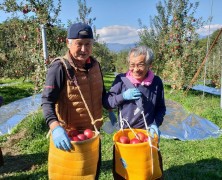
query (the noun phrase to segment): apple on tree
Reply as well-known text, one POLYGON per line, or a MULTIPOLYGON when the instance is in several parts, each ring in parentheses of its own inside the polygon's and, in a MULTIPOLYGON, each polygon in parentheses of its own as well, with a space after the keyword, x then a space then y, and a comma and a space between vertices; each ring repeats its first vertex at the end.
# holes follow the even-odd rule
POLYGON ((24 14, 27 14, 29 12, 28 5, 26 4, 23 9, 24 10, 22 10, 24 14))

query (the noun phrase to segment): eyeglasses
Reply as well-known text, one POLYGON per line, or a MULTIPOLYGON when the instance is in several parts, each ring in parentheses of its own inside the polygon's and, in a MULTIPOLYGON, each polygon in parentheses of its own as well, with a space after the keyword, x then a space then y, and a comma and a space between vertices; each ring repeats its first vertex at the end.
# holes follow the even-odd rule
POLYGON ((144 63, 140 63, 138 64, 129 64, 129 67, 130 69, 134 69, 136 66, 138 69, 142 69, 146 67, 146 64, 144 63))

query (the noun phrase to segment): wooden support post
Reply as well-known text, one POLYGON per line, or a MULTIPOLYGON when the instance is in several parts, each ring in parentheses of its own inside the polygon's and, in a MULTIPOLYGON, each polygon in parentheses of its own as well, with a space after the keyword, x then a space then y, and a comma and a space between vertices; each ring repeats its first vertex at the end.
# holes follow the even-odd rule
POLYGON ((213 48, 220 36, 222 32, 222 28, 221 28, 217 36, 211 46, 207 53, 207 54, 204 59, 200 66, 199 67, 196 73, 188 86, 185 92, 186 95, 187 93, 188 92, 191 87, 192 89, 192 87, 198 76, 199 75, 202 68, 207 60, 208 57, 213 48))

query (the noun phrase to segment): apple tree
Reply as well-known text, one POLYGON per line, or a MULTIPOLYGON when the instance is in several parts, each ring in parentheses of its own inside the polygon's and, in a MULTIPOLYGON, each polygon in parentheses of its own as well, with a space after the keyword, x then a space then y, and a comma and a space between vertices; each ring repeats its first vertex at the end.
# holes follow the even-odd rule
POLYGON ((189 0, 164 0, 163 2, 159 1, 156 7, 158 15, 154 16, 151 20, 151 28, 144 27, 141 22, 141 26, 143 29, 140 33, 140 44, 144 44, 150 46, 154 51, 156 56, 154 65, 153 69, 159 74, 160 74, 165 82, 170 84, 172 88, 177 89, 181 89, 190 82, 196 71, 203 57, 203 49, 197 49, 196 46, 198 42, 198 35, 196 30, 203 26, 203 22, 201 18, 196 18, 194 16, 199 4, 198 2, 194 3, 190 3, 189 0))
POLYGON ((220 88, 221 86, 221 72, 222 66, 221 61, 222 63, 222 32, 221 34, 222 29, 219 29, 214 32, 208 37, 201 39, 198 45, 201 48, 205 49, 205 56, 207 55, 207 51, 209 51, 209 55, 204 66, 201 70, 200 77, 203 82, 205 78, 205 84, 215 87, 220 88), (211 46, 213 48, 210 50, 211 46))
POLYGON ((128 65, 127 58, 129 51, 125 50, 121 51, 115 54, 114 54, 113 58, 114 56, 114 63, 116 68, 116 72, 121 73, 127 72, 128 70, 128 65))
POLYGON ((47 29, 47 40, 49 56, 54 57, 56 53, 58 55, 61 50, 65 45, 65 32, 60 23, 58 19, 58 15, 60 11, 61 5, 61 0, 59 0, 56 7, 52 0, 42 0, 36 1, 30 0, 22 1, 18 2, 14 0, 4 0, 0 5, 0 10, 3 11, 9 15, 9 18, 1 24, 0 28, 1 34, 1 43, 0 62, 4 62, 4 68, 1 74, 3 76, 11 77, 15 78, 24 77, 29 78, 35 82, 36 86, 36 90, 40 89, 44 80, 46 67, 45 62, 43 57, 42 42, 41 32, 40 25, 44 25, 47 29))

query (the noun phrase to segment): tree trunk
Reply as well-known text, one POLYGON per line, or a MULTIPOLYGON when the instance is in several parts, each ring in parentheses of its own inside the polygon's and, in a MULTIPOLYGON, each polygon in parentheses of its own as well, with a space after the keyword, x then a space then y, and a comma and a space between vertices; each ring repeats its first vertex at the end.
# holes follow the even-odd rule
POLYGON ((0 149, 0 166, 3 166, 4 164, 3 155, 1 150, 1 146, 0 149))

